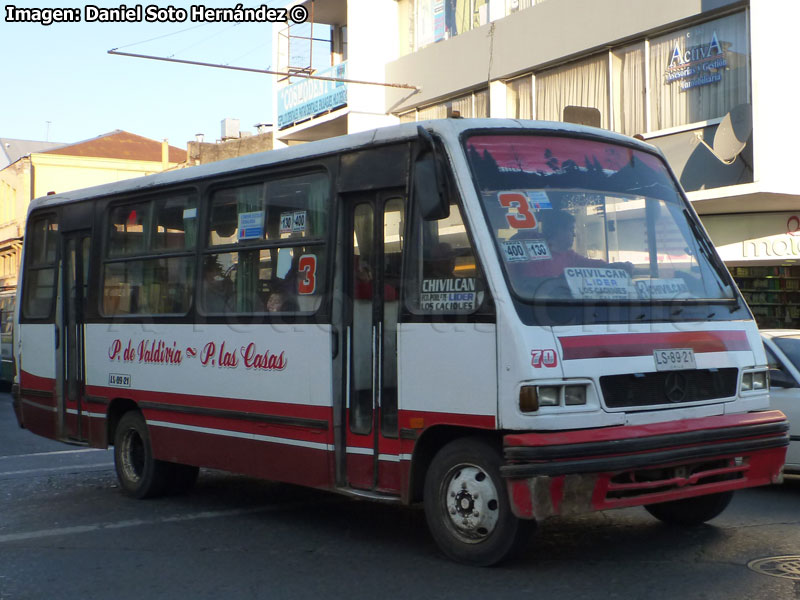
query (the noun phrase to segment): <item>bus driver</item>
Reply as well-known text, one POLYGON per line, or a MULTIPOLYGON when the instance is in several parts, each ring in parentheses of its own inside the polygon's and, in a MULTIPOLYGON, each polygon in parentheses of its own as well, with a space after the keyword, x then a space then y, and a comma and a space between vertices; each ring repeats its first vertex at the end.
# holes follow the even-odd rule
POLYGON ((570 213, 563 210, 548 210, 541 213, 542 234, 548 246, 551 259, 536 261, 529 275, 540 277, 556 277, 564 274, 564 269, 572 267, 586 267, 605 268, 610 267, 623 269, 631 274, 633 270, 633 264, 629 262, 610 263, 601 259, 592 259, 578 253, 572 249, 575 237, 575 217, 570 213))

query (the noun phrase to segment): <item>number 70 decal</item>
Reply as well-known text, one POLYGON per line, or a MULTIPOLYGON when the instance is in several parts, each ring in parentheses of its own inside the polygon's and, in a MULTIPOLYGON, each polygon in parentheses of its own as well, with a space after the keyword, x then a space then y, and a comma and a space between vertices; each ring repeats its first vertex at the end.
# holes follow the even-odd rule
POLYGON ((531 350, 531 367, 538 368, 544 367, 549 368, 556 367, 558 363, 558 357, 556 351, 553 349, 546 349, 542 350, 531 350))

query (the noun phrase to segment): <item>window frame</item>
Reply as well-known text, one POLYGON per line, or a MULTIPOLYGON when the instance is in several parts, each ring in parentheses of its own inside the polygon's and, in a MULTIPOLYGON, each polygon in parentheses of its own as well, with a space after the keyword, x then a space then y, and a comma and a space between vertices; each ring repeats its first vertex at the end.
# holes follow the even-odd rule
MULTIPOLYGON (((514 292, 506 270, 502 265, 503 258, 495 244, 493 256, 509 295, 517 315, 524 324, 530 326, 545 326, 630 323, 633 319, 629 314, 632 308, 643 323, 674 322, 670 303, 656 304, 645 302, 622 304, 592 300, 533 302, 522 298, 514 292), (588 314, 586 308, 592 308, 588 314)), ((687 304, 681 317, 688 321, 728 321, 738 319, 753 319, 750 310, 734 282, 732 275, 726 271, 726 276, 720 275, 725 284, 733 287, 735 303, 732 307, 730 301, 713 301, 687 304), (716 310, 709 315, 708 306, 723 306, 726 310, 716 310)), ((477 127, 463 131, 459 135, 459 147, 465 148, 466 140, 473 136, 488 135, 552 136, 557 133, 549 130, 533 131, 477 127)), ((609 143, 644 151, 641 147, 632 142, 614 141, 605 136, 587 133, 558 132, 557 136, 609 143)), ((691 209, 690 203, 671 169, 666 169, 674 183, 685 208, 691 209)), ((470 167, 472 187, 476 200, 480 194, 479 182, 470 167)), ((488 224, 489 216, 481 205, 481 213, 488 224)), ((649 152, 661 162, 663 158, 658 152, 649 152)))
POLYGON ((419 309, 415 310, 411 309, 410 274, 412 267, 412 257, 417 256, 414 246, 417 242, 418 234, 425 222, 422 218, 413 185, 417 160, 421 153, 421 149, 418 144, 413 151, 412 167, 409 174, 409 198, 406 211, 405 238, 401 268, 402 278, 398 323, 496 323, 496 311, 493 292, 489 283, 483 263, 483 258, 475 242, 473 227, 465 207, 464 200, 455 179, 453 167, 453 158, 437 136, 433 135, 437 151, 444 164, 445 185, 452 206, 456 206, 460 213, 467 238, 475 259, 477 273, 476 280, 482 280, 484 298, 472 312, 432 312, 419 309))
MULTIPOLYGON (((61 246, 60 242, 61 238, 60 221, 58 211, 51 208, 47 208, 31 214, 27 219, 25 235, 28 240, 32 239, 33 225, 44 219, 47 224, 54 223, 58 227, 54 232, 56 237, 55 250, 52 262, 44 262, 32 267, 32 263, 35 259, 29 250, 30 246, 26 246, 23 267, 23 283, 21 293, 21 305, 19 311, 19 318, 21 323, 55 323, 55 316, 56 300, 59 294, 59 283, 60 275, 59 271, 61 246), (53 292, 51 296, 49 309, 47 314, 32 316, 28 314, 27 309, 30 293, 31 273, 46 270, 53 269, 53 292)), ((46 252, 48 242, 46 238, 44 246, 46 252)), ((49 228, 44 231, 51 231, 49 228)))
MULTIPOLYGON (((748 61, 752 51, 752 40, 750 36, 750 14, 748 9, 736 8, 736 9, 685 24, 680 27, 656 31, 615 45, 589 51, 568 60, 549 64, 503 80, 506 87, 512 82, 517 81, 522 77, 533 77, 532 93, 533 97, 533 119, 538 118, 536 97, 541 76, 560 68, 574 66, 593 57, 606 56, 606 78, 608 85, 608 114, 604 116, 608 120, 606 130, 629 135, 640 135, 646 139, 655 138, 685 131, 691 131, 718 124, 724 119, 726 114, 660 129, 654 128, 652 120, 652 104, 654 95, 650 62, 651 42, 669 35, 705 26, 726 18, 743 15, 746 34, 748 61), (643 50, 642 64, 644 87, 641 91, 641 106, 636 106, 634 110, 643 112, 644 122, 644 131, 623 133, 618 117, 624 107, 616 103, 620 93, 620 82, 617 76, 615 64, 621 54, 635 48, 640 45, 643 50)), ((746 82, 746 98, 751 104, 753 91, 752 70, 750 67, 746 82)))
POLYGON ((101 210, 100 224, 102 231, 102 249, 96 270, 99 280, 96 289, 99 296, 97 306, 101 319, 124 320, 175 318, 185 317, 191 313, 195 304, 197 276, 197 251, 200 228, 202 196, 196 187, 163 188, 140 196, 134 195, 111 199, 101 210), (195 269, 185 283, 191 288, 188 293, 188 306, 181 312, 150 312, 116 313, 106 312, 103 300, 106 288, 106 271, 109 264, 138 263, 142 264, 159 259, 168 260, 174 258, 181 258, 190 261, 190 267, 195 269), (159 201, 182 196, 194 201, 194 205, 195 215, 195 245, 188 249, 153 249, 156 232, 159 201), (142 250, 130 254, 112 255, 112 212, 118 208, 136 205, 147 205, 148 209, 146 218, 143 224, 146 229, 143 233, 144 239, 142 250))
POLYGON ((336 178, 329 169, 319 163, 304 168, 272 170, 251 176, 227 178, 211 182, 204 191, 202 204, 203 208, 198 235, 196 280, 194 305, 198 318, 210 321, 223 318, 228 322, 243 319, 249 321, 253 318, 275 320, 290 320, 307 319, 327 314, 327 300, 331 291, 330 276, 335 250, 330 242, 333 231, 332 219, 338 209, 334 184, 336 178), (312 311, 290 311, 270 312, 266 310, 240 311, 207 311, 205 306, 203 274, 206 258, 215 255, 267 250, 276 251, 285 248, 297 248, 301 247, 321 247, 325 253, 324 264, 316 270, 317 284, 323 286, 318 306, 312 311), (212 245, 210 241, 213 197, 220 191, 280 181, 315 175, 325 176, 327 197, 323 235, 315 238, 297 238, 246 240, 244 244, 238 241, 231 243, 212 245))

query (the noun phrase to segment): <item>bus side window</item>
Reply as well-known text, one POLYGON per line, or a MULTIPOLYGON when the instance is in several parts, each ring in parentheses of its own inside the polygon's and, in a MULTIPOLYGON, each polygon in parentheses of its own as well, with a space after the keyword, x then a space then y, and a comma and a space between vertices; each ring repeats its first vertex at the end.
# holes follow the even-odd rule
POLYGON ((477 312, 486 302, 486 287, 458 204, 451 204, 449 217, 436 221, 425 221, 416 213, 414 220, 409 258, 409 268, 406 273, 406 308, 416 314, 468 315, 477 312))
POLYGON ((260 183, 221 188, 214 191, 210 205, 208 231, 203 250, 204 277, 200 293, 200 310, 206 314, 264 314, 276 315, 309 314, 319 309, 325 289, 326 234, 327 228, 330 181, 325 173, 310 173, 302 175, 270 179, 260 183))
POLYGON ((40 319, 51 316, 55 296, 56 280, 56 263, 58 236, 58 226, 52 215, 33 219, 29 227, 29 244, 26 250, 27 255, 26 260, 27 264, 24 283, 22 313, 24 317, 40 319))
POLYGON ((106 221, 108 241, 103 269, 103 294, 102 311, 105 316, 183 314, 189 310, 192 301, 195 266, 195 257, 191 252, 196 244, 197 215, 195 194, 179 193, 157 196, 148 201, 114 206, 110 209, 106 221))

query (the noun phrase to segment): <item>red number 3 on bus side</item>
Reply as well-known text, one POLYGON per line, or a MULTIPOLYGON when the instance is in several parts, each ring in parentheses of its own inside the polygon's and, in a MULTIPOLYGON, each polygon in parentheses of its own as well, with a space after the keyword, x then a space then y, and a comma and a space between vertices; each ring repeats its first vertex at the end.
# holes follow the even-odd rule
POLYGON ((298 279, 298 293, 302 295, 314 294, 316 287, 316 274, 317 260, 316 255, 311 254, 301 256, 298 262, 298 272, 300 276, 298 279))

